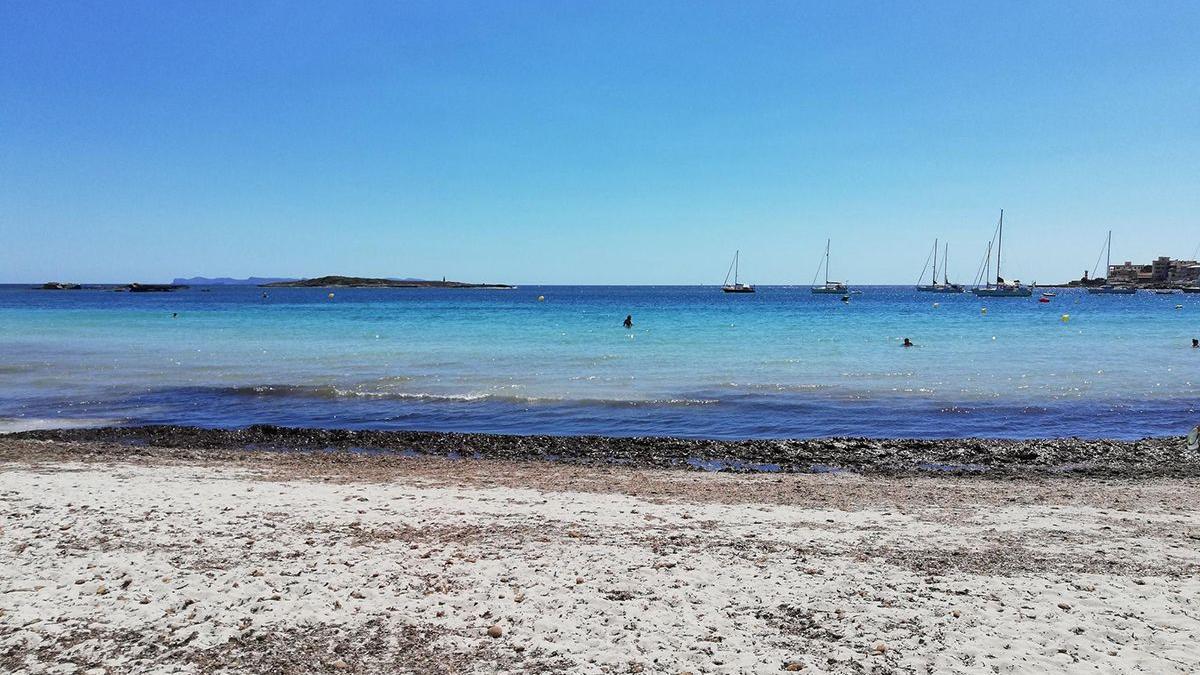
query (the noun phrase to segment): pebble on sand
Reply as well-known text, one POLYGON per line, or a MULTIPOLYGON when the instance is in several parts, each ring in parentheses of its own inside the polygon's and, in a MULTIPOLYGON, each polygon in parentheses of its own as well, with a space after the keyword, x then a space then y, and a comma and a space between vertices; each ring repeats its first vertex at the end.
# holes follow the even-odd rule
POLYGON ((503 634, 503 629, 499 624, 490 626, 487 632, 488 636, 495 638, 500 638, 503 634))

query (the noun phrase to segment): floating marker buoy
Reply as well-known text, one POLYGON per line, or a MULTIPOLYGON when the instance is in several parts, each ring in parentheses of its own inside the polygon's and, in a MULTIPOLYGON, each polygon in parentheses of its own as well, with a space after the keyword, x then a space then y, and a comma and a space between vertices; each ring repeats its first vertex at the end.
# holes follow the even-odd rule
POLYGON ((1050 302, 1049 298, 1046 298, 1044 297, 1039 299, 1039 303, 1048 303, 1050 302))
POLYGON ((334 293, 330 292, 327 297, 332 300, 333 298, 334 300, 335 295, 334 293))
POLYGON ((940 303, 938 302, 934 302, 932 306, 935 308, 939 308, 940 307, 940 303))
POLYGON ((1065 323, 1069 322, 1070 318, 1069 314, 1063 313, 1060 318, 1061 322, 1065 323))
POLYGON ((539 302, 543 302, 545 301, 545 297, 544 295, 540 295, 537 297, 537 301, 539 302))
POLYGON ((981 314, 986 315, 988 310, 987 309, 986 307, 982 307, 980 311, 981 311, 981 314))
POLYGON ((1176 310, 1181 310, 1183 307, 1183 305, 1181 304, 1177 304, 1175 307, 1176 310))

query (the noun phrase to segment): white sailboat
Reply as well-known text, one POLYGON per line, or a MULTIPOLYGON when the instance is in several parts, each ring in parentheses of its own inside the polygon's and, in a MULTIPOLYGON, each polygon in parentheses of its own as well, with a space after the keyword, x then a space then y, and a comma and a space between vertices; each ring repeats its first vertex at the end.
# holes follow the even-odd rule
POLYGON ((829 276, 829 267, 830 245, 831 240, 827 239, 827 243, 824 256, 814 277, 811 292, 815 294, 835 294, 844 295, 848 292, 848 287, 844 282, 836 281, 830 281, 829 276), (816 281, 819 276, 824 268, 824 285, 820 286, 816 285, 816 281))
POLYGON ((998 228, 998 236, 996 240, 996 271, 995 282, 993 283, 990 270, 992 246, 990 241, 987 251, 985 286, 973 288, 973 293, 980 297, 1031 297, 1032 289, 1023 285, 1019 281, 1005 282, 1001 274, 1003 231, 1003 210, 1001 210, 998 228))
MULTIPOLYGON (((1136 294, 1136 287, 1130 286, 1118 286, 1108 283, 1108 276, 1111 270, 1111 247, 1112 231, 1109 230, 1106 240, 1105 246, 1106 254, 1106 264, 1105 285, 1098 287, 1090 287, 1087 289, 1088 293, 1093 294, 1128 295, 1136 294)), ((1093 277, 1095 277, 1095 270, 1093 270, 1093 277)))
MULTIPOLYGON (((946 245, 943 261, 943 281, 938 283, 938 263, 939 243, 936 238, 932 254, 933 272, 931 276, 931 283, 923 285, 924 268, 920 276, 916 287, 918 291, 941 293, 962 293, 965 289, 960 285, 948 282, 948 274, 946 270, 946 264, 948 260, 948 244, 946 245)), ((930 265, 927 258, 926 269, 930 265)))
POLYGON ((743 284, 738 281, 738 274, 740 251, 735 251, 735 255, 729 271, 722 286, 722 291, 726 293, 754 293, 755 289, 753 285, 747 284, 743 284), (734 283, 730 285, 729 280, 730 274, 733 274, 734 283))

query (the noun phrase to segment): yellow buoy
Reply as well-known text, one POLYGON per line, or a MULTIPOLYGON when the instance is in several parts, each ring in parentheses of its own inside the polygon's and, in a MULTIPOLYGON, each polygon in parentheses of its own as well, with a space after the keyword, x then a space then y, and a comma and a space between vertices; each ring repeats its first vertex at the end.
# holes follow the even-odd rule
POLYGON ((1063 313, 1060 318, 1061 322, 1065 323, 1069 322, 1070 318, 1070 316, 1071 315, 1063 313))
POLYGON ((545 296, 543 295, 539 295, 537 299, 538 302, 544 302, 545 300, 545 296))

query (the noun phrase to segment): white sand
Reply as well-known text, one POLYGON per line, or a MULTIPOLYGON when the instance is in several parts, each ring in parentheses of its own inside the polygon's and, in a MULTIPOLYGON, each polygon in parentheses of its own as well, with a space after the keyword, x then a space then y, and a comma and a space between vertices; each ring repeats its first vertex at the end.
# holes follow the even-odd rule
MULTIPOLYGON (((1004 483, 946 507, 926 498, 933 480, 865 479, 844 476, 756 477, 646 471, 654 481, 745 485, 774 480, 781 493, 819 487, 848 495, 871 488, 863 506, 755 503, 669 494, 650 501, 590 485, 583 491, 550 491, 543 476, 521 489, 521 465, 507 466, 503 488, 430 479, 417 461, 384 482, 326 482, 226 465, 0 464, 0 671, 18 673, 335 672, 777 672, 790 663, 806 672, 1195 672, 1200 669, 1200 513, 1178 506, 1199 491, 1188 483, 1146 485, 1117 510, 1077 504, 1006 503, 1004 483), (499 640, 485 635, 493 623, 504 628, 499 640)), ((485 462, 459 462, 464 476, 485 462)), ((1089 491, 1123 488, 1087 482, 1089 491)), ((1062 492, 1084 481, 1062 481, 1062 492)))

